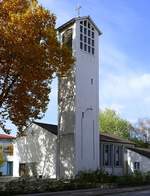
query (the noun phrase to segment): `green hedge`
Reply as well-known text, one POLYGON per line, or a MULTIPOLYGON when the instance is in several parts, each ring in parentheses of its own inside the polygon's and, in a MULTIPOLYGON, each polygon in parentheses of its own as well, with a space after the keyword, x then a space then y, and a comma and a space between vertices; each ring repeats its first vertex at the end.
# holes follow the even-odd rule
POLYGON ((150 172, 143 174, 139 172, 134 173, 134 174, 122 176, 113 176, 101 170, 98 170, 94 172, 90 171, 84 172, 80 172, 75 178, 67 180, 63 179, 57 180, 44 179, 28 178, 20 178, 16 180, 7 183, 6 186, 5 192, 0 191, 0 195, 13 195, 27 193, 50 192, 68 190, 82 189, 91 188, 111 188, 118 187, 133 186, 146 185, 150 184, 150 172))

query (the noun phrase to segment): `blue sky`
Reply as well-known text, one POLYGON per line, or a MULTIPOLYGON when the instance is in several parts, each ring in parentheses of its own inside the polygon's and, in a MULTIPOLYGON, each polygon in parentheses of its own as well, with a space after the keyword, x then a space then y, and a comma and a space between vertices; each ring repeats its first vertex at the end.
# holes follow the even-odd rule
MULTIPOLYGON (((75 9, 78 4, 82 6, 81 12, 81 16, 90 15, 102 32, 104 33, 100 38, 100 87, 99 91, 100 97, 100 108, 103 109, 109 107, 119 112, 122 117, 134 123, 140 118, 150 118, 150 51, 150 25, 149 21, 150 15, 149 9, 150 5, 150 0, 93 0, 40 0, 39 1, 42 5, 53 12, 57 17, 57 27, 76 15, 75 9)), ((52 87, 52 92, 50 98, 51 98, 47 113, 41 121, 49 123, 57 123, 57 82, 54 80, 52 87)))

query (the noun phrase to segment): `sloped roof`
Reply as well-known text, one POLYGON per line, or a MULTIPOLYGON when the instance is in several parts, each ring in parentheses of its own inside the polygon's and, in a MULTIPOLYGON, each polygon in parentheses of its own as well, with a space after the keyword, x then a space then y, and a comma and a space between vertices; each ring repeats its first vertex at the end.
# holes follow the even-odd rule
POLYGON ((7 134, 0 134, 0 139, 15 139, 15 137, 7 134))
POLYGON ((127 148, 133 151, 146 157, 150 158, 150 149, 148 148, 143 148, 133 147, 129 147, 127 148))
POLYGON ((70 26, 78 20, 82 20, 87 19, 90 21, 97 31, 98 31, 99 35, 103 34, 102 33, 94 22, 91 18, 90 16, 84 16, 82 17, 77 17, 73 18, 59 27, 57 29, 58 31, 62 31, 66 28, 70 26))
POLYGON ((127 139, 124 139, 114 135, 103 133, 101 133, 100 136, 100 141, 107 142, 120 143, 125 144, 129 144, 134 145, 134 142, 131 141, 127 139))
POLYGON ((58 131, 57 129, 57 125, 50 124, 37 122, 32 122, 35 124, 43 128, 44 129, 45 129, 50 132, 56 135, 57 135, 58 131))

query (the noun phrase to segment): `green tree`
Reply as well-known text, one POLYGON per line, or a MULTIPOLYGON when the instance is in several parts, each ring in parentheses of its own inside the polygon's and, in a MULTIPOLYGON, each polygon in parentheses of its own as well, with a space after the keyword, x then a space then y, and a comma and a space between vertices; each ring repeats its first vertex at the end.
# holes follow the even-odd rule
POLYGON ((120 137, 127 138, 129 138, 130 128, 131 130, 132 126, 128 121, 121 118, 116 112, 117 111, 112 110, 107 108, 108 109, 104 109, 106 110, 100 112, 99 122, 100 126, 100 131, 103 133, 107 133, 116 135, 120 137))
POLYGON ((55 74, 56 75, 63 75, 67 73, 74 61, 70 50, 59 42, 57 38, 57 32, 55 28, 56 19, 55 15, 38 4, 38 0, 2 0, 0 3, 0 127, 6 132, 5 126, 7 123, 8 118, 17 126, 18 130, 22 130, 22 128, 35 119, 41 119, 46 110, 49 100, 49 94, 51 91, 51 82, 55 74))

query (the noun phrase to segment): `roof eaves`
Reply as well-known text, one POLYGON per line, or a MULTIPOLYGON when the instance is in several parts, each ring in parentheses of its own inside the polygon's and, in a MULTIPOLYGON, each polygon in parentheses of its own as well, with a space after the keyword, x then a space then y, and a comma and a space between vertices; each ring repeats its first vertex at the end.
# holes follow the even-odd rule
POLYGON ((76 18, 72 18, 72 19, 62 25, 57 28, 57 31, 61 31, 65 28, 71 26, 76 20, 76 18))
POLYGON ((142 148, 132 147, 128 147, 128 149, 133 151, 146 157, 150 158, 150 151, 148 151, 148 150, 143 148, 142 150, 142 148))
POLYGON ((78 20, 87 19, 91 20, 90 21, 98 32, 100 36, 102 33, 99 29, 95 23, 91 18, 90 16, 86 16, 80 17, 81 16, 74 18, 73 18, 59 27, 56 29, 59 31, 61 31, 65 28, 70 26, 75 22, 78 20))
POLYGON ((134 142, 133 142, 129 140, 124 139, 117 137, 106 134, 100 134, 100 140, 106 142, 113 142, 117 143, 130 144, 134 145, 134 142))
POLYGON ((58 133, 57 129, 57 125, 50 124, 37 122, 34 121, 33 123, 48 131, 49 132, 50 132, 55 135, 59 134, 58 133))

